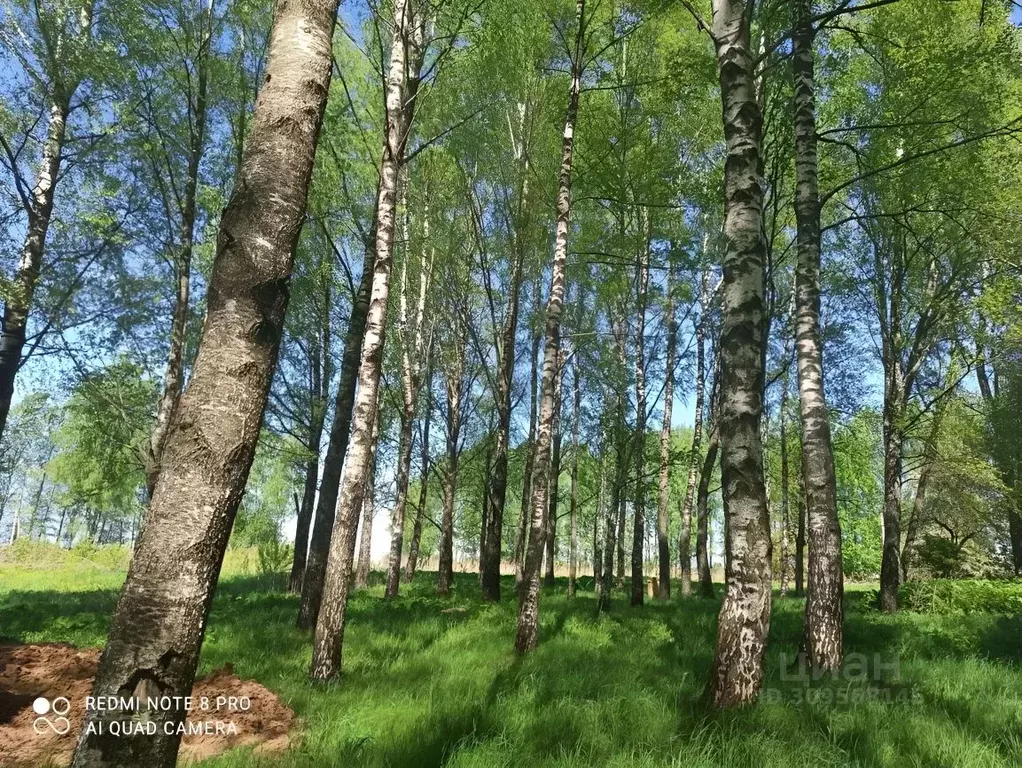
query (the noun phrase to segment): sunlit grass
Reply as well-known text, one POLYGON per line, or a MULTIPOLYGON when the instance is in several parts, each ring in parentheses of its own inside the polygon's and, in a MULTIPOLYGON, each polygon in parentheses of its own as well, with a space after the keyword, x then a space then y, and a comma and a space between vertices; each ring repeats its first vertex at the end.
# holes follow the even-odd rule
MULTIPOLYGON (((846 650, 868 660, 863 676, 803 684, 781 663, 794 654, 801 633, 801 600, 775 599, 764 698, 756 708, 726 713, 708 712, 699 702, 712 652, 717 603, 693 599, 629 608, 620 589, 610 616, 598 616, 591 591, 568 600, 564 582, 542 596, 541 646, 522 662, 512 653, 515 613, 512 582, 504 582, 505 601, 497 606, 480 601, 476 575, 458 575, 453 598, 444 601, 433 595, 434 574, 420 574, 397 601, 384 602, 379 583, 352 599, 342 680, 327 686, 309 686, 305 676, 310 657, 310 639, 294 628, 296 598, 267 590, 266 582, 237 568, 221 582, 203 651, 200 674, 230 661, 239 677, 256 679, 280 694, 301 718, 299 744, 284 754, 261 758, 239 751, 208 762, 210 766, 594 766, 922 766, 1022 766, 1022 618, 981 614, 938 616, 907 613, 888 617, 864 607, 862 595, 849 589, 846 650)), ((10 640, 101 645, 123 573, 88 573, 0 566, 0 633, 10 640)))

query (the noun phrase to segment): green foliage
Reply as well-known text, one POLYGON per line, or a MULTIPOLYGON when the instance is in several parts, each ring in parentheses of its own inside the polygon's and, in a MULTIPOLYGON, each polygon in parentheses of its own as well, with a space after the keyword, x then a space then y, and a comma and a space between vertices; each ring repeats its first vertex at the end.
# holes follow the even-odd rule
POLYGON ((1012 580, 935 579, 909 582, 903 585, 900 591, 901 605, 909 610, 940 615, 970 613, 1002 614, 1016 616, 1022 614, 1022 581, 1012 580))
MULTIPOLYGON (((156 392, 152 381, 145 378, 137 365, 123 359, 93 374, 87 375, 77 383, 64 409, 64 419, 55 437, 59 452, 47 467, 55 482, 63 488, 62 499, 65 505, 96 513, 105 519, 123 519, 137 513, 140 507, 144 485, 144 452, 151 428, 156 392)), ((99 522, 89 518, 90 536, 97 533, 99 522)))
POLYGON ((875 411, 864 410, 852 418, 848 423, 837 425, 833 434, 839 520, 841 524, 843 569, 848 578, 861 580, 874 577, 879 574, 881 558, 881 537, 880 512, 883 502, 881 440, 881 418, 875 411))

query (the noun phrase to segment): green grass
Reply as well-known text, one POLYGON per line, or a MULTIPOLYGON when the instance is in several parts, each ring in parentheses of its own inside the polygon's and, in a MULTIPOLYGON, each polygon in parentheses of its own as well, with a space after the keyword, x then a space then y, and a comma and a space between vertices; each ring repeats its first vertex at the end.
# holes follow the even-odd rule
MULTIPOLYGON (((864 607, 861 594, 849 591, 845 650, 869 658, 869 678, 803 683, 782 678, 782 654, 793 655, 801 630, 801 600, 775 599, 767 664, 766 696, 756 708, 713 714, 698 703, 712 653, 717 603, 693 599, 629 608, 619 596, 610 615, 598 618, 590 591, 568 600, 564 582, 542 596, 541 646, 522 662, 511 653, 515 616, 512 582, 504 581, 505 602, 492 606, 479 600, 476 575, 458 575, 453 598, 442 600, 433 595, 434 574, 421 574, 396 602, 384 602, 380 584, 356 595, 351 602, 342 681, 312 688, 304 677, 310 657, 310 639, 293 628, 297 599, 267 590, 265 581, 236 568, 220 584, 202 654, 200 675, 230 661, 239 677, 256 679, 280 694, 301 718, 301 743, 282 755, 260 758, 244 752, 227 753, 204 766, 480 766, 776 766, 783 768, 834 766, 1022 766, 1022 617, 973 613, 946 617, 908 613, 888 617, 864 607), (898 672, 886 669, 897 656, 898 672)), ((21 642, 63 641, 85 646, 102 645, 123 573, 113 570, 63 567, 47 570, 0 565, 0 635, 21 642)))

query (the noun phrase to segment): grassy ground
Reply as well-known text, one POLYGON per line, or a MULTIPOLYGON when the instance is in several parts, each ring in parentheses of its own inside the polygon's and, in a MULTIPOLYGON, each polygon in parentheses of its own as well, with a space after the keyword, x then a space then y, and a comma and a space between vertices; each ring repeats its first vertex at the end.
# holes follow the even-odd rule
MULTIPOLYGON (((775 599, 764 700, 756 707, 742 712, 709 713, 698 702, 712 653, 717 603, 692 599, 630 609, 618 595, 611 615, 597 618, 591 591, 568 600, 563 582, 542 596, 541 648, 521 662, 511 652, 515 617, 512 581, 505 581, 505 603, 490 606, 479 600, 476 576, 459 574, 453 598, 441 601, 433 593, 434 574, 421 574, 394 602, 383 602, 380 584, 352 598, 342 681, 327 687, 309 687, 304 676, 310 656, 310 639, 293 628, 297 599, 267 589, 266 580, 240 574, 240 567, 221 581, 203 650, 200 675, 230 661, 241 678, 254 678, 280 694, 302 719, 301 744, 283 755, 262 759, 236 752, 203 764, 210 767, 289 766, 751 766, 922 766, 1022 766, 1022 617, 974 614, 943 617, 914 614, 884 616, 866 607, 865 593, 848 592, 846 647, 852 661, 842 680, 794 681, 782 655, 795 651, 801 628, 801 600, 775 599)), ((0 565, 0 637, 21 642, 62 641, 84 646, 102 645, 123 572, 67 565, 50 570, 0 565)))

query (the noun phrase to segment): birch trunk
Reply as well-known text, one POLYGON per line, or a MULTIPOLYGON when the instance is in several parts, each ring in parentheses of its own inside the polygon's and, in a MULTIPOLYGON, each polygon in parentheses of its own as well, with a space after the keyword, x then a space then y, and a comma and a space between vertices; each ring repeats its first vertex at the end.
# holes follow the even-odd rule
POLYGON ((719 437, 715 425, 710 432, 706 455, 700 472, 697 499, 697 533, 696 556, 700 595, 705 598, 713 598, 715 594, 709 557, 709 514, 708 507, 709 487, 719 448, 719 437))
POLYGON ((796 347, 803 439, 802 459, 806 498, 809 540, 808 583, 802 646, 807 660, 813 669, 837 670, 843 658, 843 583, 841 534, 837 511, 835 471, 828 410, 824 391, 822 351, 820 337, 820 215, 815 105, 814 52, 814 33, 811 0, 798 0, 794 9, 793 66, 795 89, 796 213, 797 227, 796 306, 796 347))
POLYGON ((322 604, 317 620, 310 675, 313 680, 328 680, 340 674, 342 664, 343 638, 357 524, 363 501, 370 460, 372 423, 378 407, 379 383, 383 359, 387 306, 394 253, 397 187, 415 107, 424 40, 423 17, 417 12, 412 0, 396 0, 386 96, 386 124, 378 201, 376 208, 376 253, 371 296, 360 360, 351 434, 330 542, 323 589, 322 604))
POLYGON ((576 20, 577 30, 572 61, 572 75, 564 124, 556 209, 555 249, 551 272, 551 284, 545 319, 545 343, 539 416, 531 485, 531 523, 520 592, 515 647, 518 654, 524 654, 534 649, 538 642, 539 616, 539 574, 542 558, 542 547, 547 502, 555 402, 555 381, 560 359, 560 324, 565 294, 566 264, 571 213, 572 171, 574 136, 580 94, 585 27, 585 0, 576 0, 576 20))
POLYGON ((359 549, 355 583, 355 588, 364 588, 368 586, 371 564, 371 549, 372 531, 375 513, 377 454, 381 425, 378 411, 374 418, 372 437, 371 451, 365 496, 363 501, 361 530, 359 540, 359 549))
POLYGON ((446 429, 446 441, 447 463, 444 479, 443 496, 443 507, 439 547, 439 565, 437 587, 437 594, 445 597, 449 595, 454 580, 453 569, 453 524, 455 497, 458 479, 460 448, 461 417, 465 360, 464 353, 464 335, 468 329, 464 329, 459 344, 456 339, 453 361, 448 365, 445 378, 445 389, 447 400, 446 429))
POLYGON ((645 319, 649 272, 650 217, 640 209, 640 220, 645 219, 645 237, 637 262, 637 317, 635 339, 635 391, 636 397, 635 478, 633 509, 633 536, 631 558, 631 605, 643 605, 645 592, 643 553, 645 537, 645 437, 647 416, 646 412, 645 369, 645 319))
POLYGON ((902 405, 900 367, 895 364, 888 376, 883 411, 884 471, 883 544, 879 600, 881 611, 895 613, 898 609, 898 592, 900 585, 901 567, 900 556, 901 538, 900 525, 902 454, 904 438, 902 425, 904 410, 902 405))
POLYGON ((523 468, 523 487, 518 534, 515 551, 515 571, 516 585, 520 587, 524 574, 524 564, 526 544, 529 536, 532 473, 534 464, 536 431, 538 415, 538 361, 541 338, 538 334, 533 336, 530 361, 530 405, 529 430, 523 468))
POLYGON ((196 86, 193 105, 193 93, 188 94, 190 123, 187 167, 184 190, 180 203, 180 243, 175 261, 176 289, 167 362, 163 390, 157 411, 156 424, 150 438, 146 464, 147 497, 151 499, 158 477, 168 428, 173 414, 179 403, 184 381, 184 353, 189 312, 190 274, 193 249, 199 169, 205 146, 205 134, 208 74, 208 58, 211 30, 211 10, 206 10, 198 55, 194 63, 196 86))
POLYGON ((418 502, 404 575, 404 581, 409 584, 413 579, 417 569, 421 543, 423 519, 426 511, 430 463, 429 444, 432 416, 432 370, 428 370, 426 377, 427 397, 425 417, 422 426, 422 434, 420 459, 421 469, 419 495, 418 502))
MULTIPOLYGON (((670 599, 670 576, 669 527, 670 523, 669 498, 671 424, 673 407, 677 328, 674 306, 672 270, 669 266, 666 281, 666 300, 665 311, 667 320, 664 403, 660 440, 657 531, 658 535, 659 585, 658 599, 670 599)), ((681 560, 681 593, 686 596, 690 590, 690 570, 686 565, 688 558, 688 540, 690 528, 687 532, 683 514, 681 537, 679 541, 679 556, 681 560)), ((698 415, 701 384, 698 376, 697 381, 697 402, 696 411, 698 415)), ((686 498, 689 504, 688 509, 690 522, 691 502, 691 490, 686 498)), ((690 486, 695 484, 690 472, 690 486)))
MULTIPOLYGON (((336 0, 302 0, 278 4, 270 39, 265 78, 255 110, 239 181, 223 214, 209 288, 206 318, 193 376, 169 427, 162 469, 114 615, 112 626, 95 678, 92 696, 136 696, 150 693, 184 698, 190 693, 222 560, 251 466, 281 337, 294 253, 299 238, 318 137, 330 83, 336 0)), ((91 730, 88 725, 122 717, 120 712, 89 711, 72 762, 77 767, 134 765, 173 768, 186 712, 181 706, 147 712, 157 726, 155 735, 112 735, 108 728, 91 730)))
MULTIPOLYGON (((324 331, 326 343, 321 342, 320 333, 313 339, 310 365, 312 372, 309 436, 306 448, 310 453, 306 464, 303 494, 297 518, 293 561, 289 581, 288 592, 300 594, 307 560, 309 533, 315 504, 320 462, 320 447, 326 412, 330 374, 329 361, 330 357, 329 342, 329 313, 327 310, 324 331)), ((329 309, 329 300, 325 306, 329 309)))
POLYGON ((375 243, 366 249, 358 292, 354 298, 343 352, 338 387, 334 403, 334 415, 321 480, 302 587, 297 626, 308 631, 315 627, 320 607, 341 476, 349 442, 356 386, 373 284, 376 248, 375 243))
POLYGON ((544 579, 544 586, 553 587, 555 583, 556 533, 558 515, 559 495, 559 479, 561 468, 561 456, 562 438, 560 426, 561 422, 563 370, 563 351, 557 368, 555 384, 555 409, 553 417, 552 431, 553 435, 549 475, 548 512, 546 516, 545 551, 545 559, 546 569, 544 579))
POLYGON ((578 543, 577 523, 579 460, 579 440, 581 405, 581 395, 580 378, 577 361, 573 361, 572 371, 573 375, 572 440, 572 455, 570 479, 569 520, 569 566, 568 597, 574 597, 576 590, 578 543))
POLYGON ((763 680, 763 660, 771 610, 771 537, 766 503, 760 430, 764 377, 762 353, 764 310, 763 181, 760 144, 763 115, 757 98, 748 4, 743 0, 713 0, 713 30, 720 79, 726 144, 723 309, 721 340, 721 399, 717 425, 721 447, 721 471, 726 523, 726 594, 719 614, 716 650, 707 689, 708 699, 718 708, 746 705, 755 701, 763 680))
POLYGON ((500 601, 500 571, 502 548, 503 519, 507 488, 509 439, 511 426, 512 406, 512 390, 515 356, 514 352, 519 310, 521 282, 524 265, 525 247, 521 244, 522 236, 518 233, 519 250, 512 269, 511 282, 505 321, 499 337, 495 401, 498 414, 492 468, 485 486, 485 499, 487 528, 481 578, 483 600, 500 601))
POLYGON ((49 108, 49 121, 36 183, 32 190, 28 210, 27 232, 23 244, 16 274, 5 297, 2 332, 0 332, 0 437, 4 431, 12 403, 17 372, 21 364, 28 319, 43 262, 46 240, 54 205, 54 200, 63 154, 67 120, 70 112, 71 95, 58 94, 49 108))
MULTIPOLYGON (((679 554, 681 570, 681 594, 686 597, 691 595, 691 559, 690 550, 693 503, 695 499, 701 461, 700 451, 701 447, 705 388, 705 337, 710 308, 709 270, 704 268, 701 275, 700 316, 696 329, 697 360, 695 404, 694 409, 693 440, 689 460, 689 470, 682 512, 682 528, 679 543, 679 554)), ((705 560, 706 531, 703 531, 703 556, 705 560)), ((706 237, 702 249, 706 251, 706 237)), ((712 594, 712 581, 709 588, 712 594)), ((699 547, 697 542, 697 561, 699 547)))
MULTIPOLYGON (((391 521, 391 546, 388 564, 385 597, 390 600, 398 595, 401 575, 401 558, 403 549, 404 523, 410 479, 414 421, 422 379, 422 361, 424 350, 424 337, 423 328, 426 300, 432 269, 432 258, 427 258, 425 245, 420 252, 418 300, 414 317, 409 322, 408 297, 408 261, 407 244, 409 240, 407 221, 407 205, 404 205, 406 253, 402 268, 398 331, 402 352, 402 409, 400 417, 400 435, 396 476, 396 495, 391 521)), ((428 242, 429 234, 428 205, 424 221, 424 237, 428 242)))

